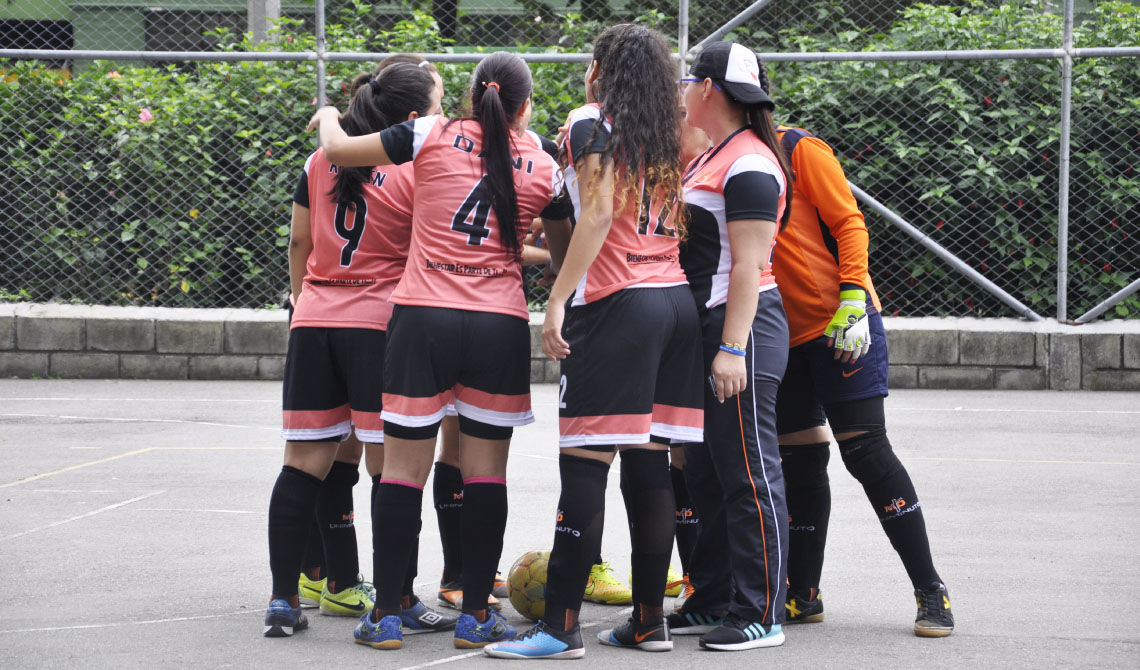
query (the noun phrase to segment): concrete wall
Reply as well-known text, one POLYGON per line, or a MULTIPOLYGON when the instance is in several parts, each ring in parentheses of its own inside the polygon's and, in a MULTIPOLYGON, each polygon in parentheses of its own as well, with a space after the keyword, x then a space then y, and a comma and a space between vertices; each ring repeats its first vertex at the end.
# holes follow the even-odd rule
MULTIPOLYGON (((0 377, 45 378, 233 379, 281 379, 288 336, 285 311, 230 309, 212 310, 54 305, 0 304, 0 377)), ((1035 390, 1039 389, 1140 391, 1140 321, 1111 321, 1073 327, 1052 322, 1031 323, 1010 319, 889 318, 885 320, 891 364, 891 388, 1035 390)), ((559 379, 558 365, 543 358, 539 340, 542 314, 532 315, 532 383, 556 383, 559 379)))

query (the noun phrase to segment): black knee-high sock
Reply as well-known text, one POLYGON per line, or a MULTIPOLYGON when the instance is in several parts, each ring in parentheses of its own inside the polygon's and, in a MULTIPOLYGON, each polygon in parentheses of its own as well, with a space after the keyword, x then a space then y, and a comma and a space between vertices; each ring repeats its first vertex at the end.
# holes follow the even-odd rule
POLYGON ((284 466, 276 481, 271 497, 268 518, 269 551, 274 597, 292 601, 298 594, 298 576, 301 570, 308 533, 312 524, 322 481, 314 476, 290 466, 284 466))
POLYGON ((675 504, 675 528, 676 544, 682 567, 682 573, 687 575, 689 571, 689 561, 699 533, 699 517, 691 500, 685 483, 683 470, 674 466, 670 466, 670 472, 675 504))
POLYGON ((786 496, 789 515, 789 545, 788 574, 789 590, 804 595, 812 589, 818 589, 822 570, 831 505, 831 495, 827 467, 830 453, 828 442, 810 444, 781 446, 780 451, 786 489, 786 496))
POLYGON ((476 613, 486 609, 498 563, 501 557, 507 517, 507 493, 505 480, 490 478, 464 479, 462 541, 463 563, 463 608, 465 612, 476 613))
POLYGON ((373 512, 374 584, 377 590, 376 608, 379 614, 394 614, 400 612, 406 571, 413 546, 420 527, 423 490, 414 484, 382 480, 378 483, 373 512))
POLYGON ((410 552, 401 595, 405 597, 414 596, 414 582, 418 572, 419 535, 422 528, 422 519, 416 530, 416 534, 410 552))
POLYGON ((665 585, 669 563, 673 547, 675 523, 673 490, 668 451, 642 449, 628 449, 621 452, 622 473, 629 473, 623 479, 629 489, 625 496, 631 507, 631 557, 635 613, 640 623, 656 623, 661 619, 665 585))
POLYGON ((321 536, 319 519, 317 510, 314 510, 312 521, 308 534, 308 539, 306 543, 302 565, 302 570, 313 580, 318 580, 327 577, 324 554, 324 546, 321 536))
POLYGON ((443 553, 444 567, 441 582, 445 583, 461 579, 463 572, 462 532, 463 524, 462 510, 464 490, 463 479, 459 468, 440 462, 436 462, 433 484, 433 492, 443 553))
POLYGON ((549 559, 544 621, 556 629, 570 630, 576 625, 590 568, 600 554, 604 517, 605 495, 609 465, 600 461, 561 453, 559 460, 561 490, 556 520, 553 548, 549 559))
POLYGON ((921 504, 908 473, 893 451, 883 429, 879 428, 846 440, 839 441, 840 451, 849 470, 860 482, 879 519, 884 530, 903 563, 914 588, 926 589, 940 578, 933 565, 921 504))
POLYGON ((354 585, 360 572, 356 532, 354 523, 353 486, 359 481, 359 465, 335 460, 323 483, 317 508, 325 554, 326 573, 329 580, 328 587, 331 592, 337 592, 354 585))

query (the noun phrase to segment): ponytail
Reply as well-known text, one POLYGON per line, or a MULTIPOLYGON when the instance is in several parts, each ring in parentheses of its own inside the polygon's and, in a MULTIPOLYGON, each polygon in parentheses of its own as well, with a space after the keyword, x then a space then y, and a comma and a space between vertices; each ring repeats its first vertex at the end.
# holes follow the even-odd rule
MULTIPOLYGON (((431 93, 435 83, 428 72, 413 65, 402 63, 386 67, 379 74, 367 73, 357 75, 350 84, 352 99, 348 109, 341 121, 342 126, 348 136, 358 136, 378 132, 387 128, 392 124, 406 119, 413 111, 420 115, 426 114, 431 105, 431 93)), ((371 179, 373 167, 339 167, 334 186, 329 195, 339 204, 353 204, 361 198, 363 191, 363 184, 371 179)))
POLYGON ((518 200, 514 177, 513 131, 510 123, 530 97, 533 85, 529 68, 518 55, 498 51, 482 60, 477 67, 473 76, 471 95, 472 116, 482 127, 482 165, 485 187, 498 222, 501 243, 509 253, 520 254, 521 250, 517 232, 519 224, 518 200))
MULTIPOLYGON (((784 174, 786 187, 785 194, 785 207, 779 223, 781 232, 785 228, 792 208, 793 184, 795 177, 788 157, 780 146, 772 113, 772 104, 766 102, 747 105, 743 105, 746 113, 747 124, 758 138, 768 146, 775 156, 784 174)), ((770 82, 765 65, 757 57, 757 63, 759 67, 758 77, 760 86, 766 93, 770 93, 770 82)))

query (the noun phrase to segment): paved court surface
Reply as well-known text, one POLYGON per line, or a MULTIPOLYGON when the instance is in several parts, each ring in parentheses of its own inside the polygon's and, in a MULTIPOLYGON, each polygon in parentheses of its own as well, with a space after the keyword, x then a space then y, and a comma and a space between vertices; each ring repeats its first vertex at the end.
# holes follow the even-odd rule
MULTIPOLYGON (((6 583, 0 602, 1 667, 350 667, 419 668, 443 664, 485 667, 503 663, 453 649, 447 636, 415 636, 398 652, 380 652, 349 643, 353 620, 310 615, 311 628, 291 639, 269 640, 259 635, 270 584, 265 536, 267 499, 283 456, 278 433, 280 383, 0 380, 0 554, 6 583)), ((673 654, 657 655, 600 647, 591 633, 627 616, 628 609, 586 605, 587 664, 638 669, 716 664, 727 667, 1140 668, 1140 394, 904 391, 888 399, 889 432, 922 497, 937 566, 951 590, 958 628, 951 638, 924 641, 910 634, 915 605, 904 572, 855 482, 832 453, 834 507, 823 584, 827 621, 789 629, 784 647, 725 655, 698 651, 694 638, 678 638, 673 654)), ((510 515, 502 568, 526 550, 549 547, 558 486, 555 441, 555 386, 535 386, 537 424, 518 431, 510 462, 510 515)), ((628 572, 628 539, 615 475, 611 480, 605 553, 623 576, 628 572)), ((441 566, 435 517, 425 513, 418 592, 430 601, 441 566)), ((357 486, 358 536, 364 549, 370 541, 367 485, 357 486)), ((370 575, 371 553, 364 550, 361 565, 370 575)))

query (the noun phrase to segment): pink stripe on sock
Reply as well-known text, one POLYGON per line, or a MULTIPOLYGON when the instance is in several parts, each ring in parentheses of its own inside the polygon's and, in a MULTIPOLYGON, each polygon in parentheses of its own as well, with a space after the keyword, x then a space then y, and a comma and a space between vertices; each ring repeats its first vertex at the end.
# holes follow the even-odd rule
POLYGON ((474 477, 472 478, 468 478, 463 480, 464 485, 471 484, 493 484, 506 485, 506 479, 497 477, 474 477))
POLYGON ((381 478, 380 484, 390 484, 404 486, 416 489, 420 491, 424 491, 424 487, 417 485, 413 483, 401 480, 381 478))

